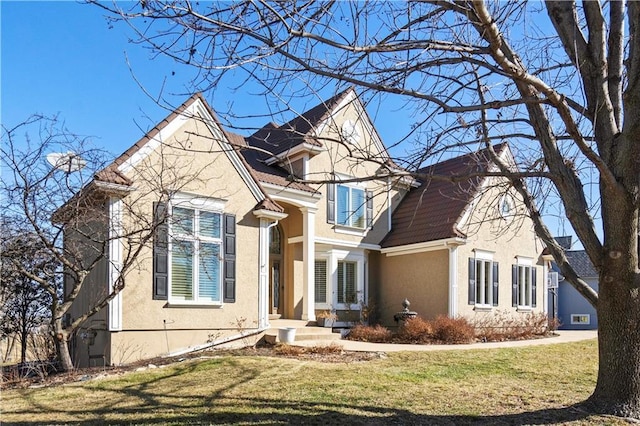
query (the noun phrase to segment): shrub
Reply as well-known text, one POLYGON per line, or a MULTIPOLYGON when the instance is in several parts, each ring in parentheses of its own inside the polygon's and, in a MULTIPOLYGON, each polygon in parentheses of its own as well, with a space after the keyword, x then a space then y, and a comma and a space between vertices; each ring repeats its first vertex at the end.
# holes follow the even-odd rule
POLYGON ((418 317, 406 320, 396 335, 396 340, 405 343, 429 343, 433 338, 433 327, 431 323, 421 318, 418 317))
POLYGON ((328 345, 315 345, 307 348, 306 352, 312 354, 324 355, 335 354, 339 354, 343 352, 343 347, 336 343, 332 343, 328 345))
POLYGON ((474 325, 476 332, 476 337, 484 341, 496 341, 515 340, 530 339, 539 336, 544 336, 548 331, 550 327, 549 321, 545 313, 510 314, 505 311, 499 314, 475 320, 474 325))
POLYGON ((352 328, 347 336, 349 340, 363 341, 367 342, 382 343, 390 341, 392 337, 391 331, 384 327, 380 325, 371 326, 361 325, 357 325, 352 328))
POLYGON ((434 339, 445 344, 454 344, 469 343, 473 341, 475 337, 474 327, 463 317, 451 318, 442 315, 437 317, 432 321, 433 333, 434 339))
POLYGON ((280 343, 275 346, 274 350, 276 354, 284 356, 297 356, 301 355, 305 352, 305 348, 297 346, 285 344, 280 343))

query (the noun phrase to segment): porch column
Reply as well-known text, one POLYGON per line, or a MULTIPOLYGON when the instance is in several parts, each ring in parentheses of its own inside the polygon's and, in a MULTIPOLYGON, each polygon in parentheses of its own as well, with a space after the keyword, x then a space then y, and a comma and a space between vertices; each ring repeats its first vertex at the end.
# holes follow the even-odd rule
POLYGON ((271 224, 270 220, 261 216, 260 220, 259 237, 260 241, 259 246, 259 263, 260 267, 259 271, 258 306, 258 328, 265 328, 269 326, 268 309, 268 296, 269 252, 269 229, 271 224))
POLYGON ((303 293, 302 320, 315 321, 315 287, 314 283, 315 273, 314 267, 315 263, 315 214, 318 209, 307 207, 300 207, 303 217, 303 293))

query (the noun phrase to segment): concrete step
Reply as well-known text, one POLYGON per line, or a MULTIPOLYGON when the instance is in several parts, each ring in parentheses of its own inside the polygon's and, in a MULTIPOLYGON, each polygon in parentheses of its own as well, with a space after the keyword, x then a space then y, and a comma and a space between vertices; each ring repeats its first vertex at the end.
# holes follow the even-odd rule
POLYGON ((341 336, 340 333, 333 333, 332 328, 318 327, 315 322, 309 322, 297 320, 275 320, 270 322, 271 327, 265 331, 264 337, 266 342, 272 344, 279 343, 279 332, 281 328, 296 328, 294 341, 317 340, 340 340, 341 336))

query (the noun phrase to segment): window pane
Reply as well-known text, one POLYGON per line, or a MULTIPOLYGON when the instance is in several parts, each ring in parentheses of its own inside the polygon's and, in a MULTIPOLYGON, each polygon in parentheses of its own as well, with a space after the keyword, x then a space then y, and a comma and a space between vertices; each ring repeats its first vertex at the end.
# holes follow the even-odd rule
POLYGON ((193 210, 177 207, 173 207, 173 213, 172 220, 173 232, 174 234, 189 235, 193 235, 193 220, 194 212, 193 210))
POLYGON ((327 262, 324 260, 315 260, 315 303, 327 303, 327 272, 326 274, 327 266, 327 262))
POLYGON ((274 226, 270 228, 269 248, 270 254, 281 254, 281 241, 280 232, 278 226, 274 226))
POLYGON ((193 300, 193 242, 177 240, 173 238, 171 257, 172 261, 171 280, 171 296, 186 300, 193 300))
POLYGON ((199 231, 200 236, 210 238, 220 238, 221 234, 221 220, 220 215, 221 214, 203 211, 200 212, 199 231))
POLYGON ((337 223, 343 225, 349 225, 350 212, 349 209, 349 188, 342 185, 338 185, 337 190, 337 223))
POLYGON ((483 274, 482 261, 476 260, 476 303, 483 304, 483 296, 484 292, 483 281, 483 274))
POLYGON ((356 262, 349 262, 345 264, 345 299, 347 303, 357 303, 356 290, 356 262))
POLYGON ((485 295, 484 301, 481 303, 487 304, 491 304, 492 294, 492 266, 491 262, 487 261, 483 261, 484 271, 484 281, 483 283, 485 291, 484 295, 485 295))
POLYGON ((365 191, 353 188, 351 188, 351 211, 352 213, 350 222, 352 226, 362 228, 364 228, 365 224, 365 191))
POLYGON ((220 245, 216 243, 200 243, 199 276, 199 299, 211 301, 220 301, 220 245))

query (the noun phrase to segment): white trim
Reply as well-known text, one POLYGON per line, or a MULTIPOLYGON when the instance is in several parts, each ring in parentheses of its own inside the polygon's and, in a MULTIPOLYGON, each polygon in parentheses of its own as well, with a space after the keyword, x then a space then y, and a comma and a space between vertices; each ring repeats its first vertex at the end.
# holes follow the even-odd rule
POLYGON ((449 246, 449 296, 448 301, 449 305, 448 314, 450 318, 455 318, 458 314, 458 246, 449 246))
MULTIPOLYGON (((109 293, 113 292, 115 284, 119 276, 122 263, 122 247, 120 235, 122 230, 122 200, 115 197, 110 197, 109 202, 109 216, 110 222, 109 231, 109 242, 108 283, 109 293)), ((108 304, 108 325, 109 331, 122 331, 122 292, 119 292, 108 304)))
MULTIPOLYGON (((365 243, 359 242, 340 240, 320 237, 316 237, 314 241, 316 245, 317 244, 329 245, 329 246, 349 248, 354 248, 366 250, 380 250, 380 246, 376 244, 365 243)), ((303 236, 295 236, 287 239, 287 243, 290 244, 300 243, 303 242, 304 238, 303 236)))
POLYGON ((94 183, 97 188, 107 193, 121 195, 125 195, 136 190, 131 186, 112 183, 95 180, 94 179, 94 183))
POLYGON ((280 220, 284 219, 289 216, 288 215, 287 213, 276 212, 269 210, 264 209, 260 209, 258 210, 254 210, 252 213, 257 217, 261 219, 263 218, 273 220, 280 220))
POLYGON ((472 249, 475 254, 475 259, 480 259, 484 260, 493 261, 493 257, 495 252, 479 249, 472 249))
POLYGON ((174 118, 152 138, 147 142, 118 167, 118 170, 124 174, 127 174, 156 149, 161 146, 163 142, 167 140, 186 122, 191 119, 198 119, 198 114, 219 144, 251 192, 255 199, 259 202, 265 198, 263 193, 258 184, 245 166, 239 155, 230 143, 221 129, 204 104, 201 99, 196 99, 192 104, 174 118))
POLYGON ((516 256, 516 263, 517 265, 528 266, 533 266, 533 258, 530 257, 516 256))
POLYGON ((201 210, 202 209, 209 211, 213 211, 222 213, 228 200, 211 197, 206 197, 198 194, 194 194, 183 192, 177 192, 172 195, 169 201, 171 207, 182 207, 201 210))
POLYGON ((259 231, 259 261, 258 298, 258 327, 263 328, 269 326, 269 276, 269 230, 271 226, 276 226, 278 222, 268 223, 270 222, 267 218, 261 217, 259 231))
POLYGON ((411 244, 407 245, 383 248, 381 249, 381 253, 386 254, 387 257, 395 256, 413 254, 425 252, 445 249, 451 246, 456 246, 466 244, 466 239, 456 237, 447 239, 411 244))
POLYGON ((323 197, 319 192, 313 193, 268 183, 262 183, 262 186, 267 194, 275 201, 283 201, 298 207, 317 208, 317 203, 323 197))
POLYGON ((346 225, 336 224, 334 226, 334 232, 340 234, 351 235, 361 237, 365 237, 369 228, 359 228, 346 225))
POLYGON ((302 229, 304 238, 303 241, 303 289, 302 312, 301 319, 309 321, 315 321, 315 278, 315 246, 314 242, 315 238, 315 215, 316 209, 302 207, 300 208, 303 218, 303 224, 302 229))
POLYGON ((305 142, 304 142, 273 156, 269 157, 264 164, 271 165, 287 160, 294 161, 301 157, 306 155, 308 158, 308 154, 313 154, 312 157, 326 150, 326 148, 305 142))
POLYGON ((118 170, 124 174, 127 174, 149 155, 180 128, 181 126, 195 114, 195 102, 187 108, 171 121, 152 138, 147 142, 118 167, 118 170))

